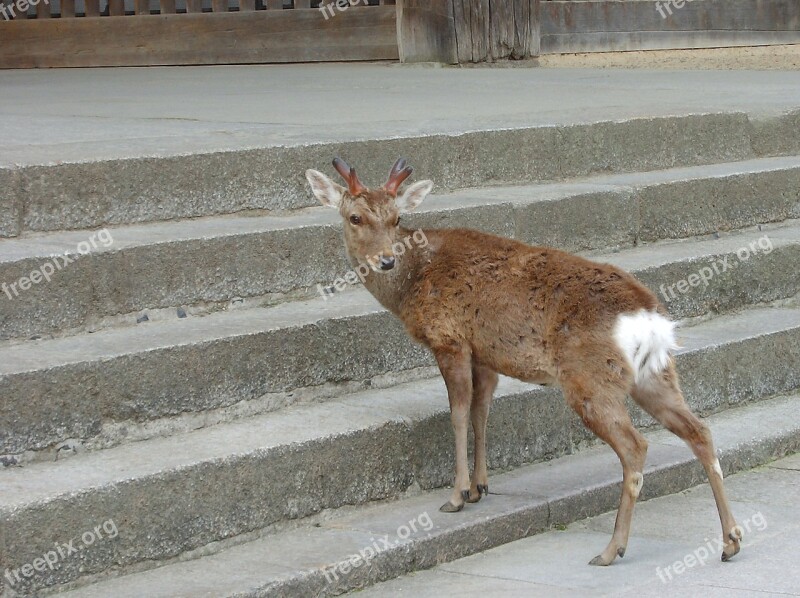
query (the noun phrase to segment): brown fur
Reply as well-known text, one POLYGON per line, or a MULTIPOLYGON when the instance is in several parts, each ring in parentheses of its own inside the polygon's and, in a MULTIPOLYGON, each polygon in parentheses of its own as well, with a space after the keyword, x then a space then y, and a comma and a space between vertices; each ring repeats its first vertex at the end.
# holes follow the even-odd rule
MULTIPOLYGON (((665 312, 653 293, 628 273, 612 265, 597 263, 556 249, 533 246, 473 230, 459 229, 424 229, 428 244, 424 247, 414 244, 400 256, 394 256, 392 247, 416 232, 398 225, 399 210, 393 183, 375 191, 364 188, 344 162, 337 165, 353 193, 339 187, 314 170, 308 175, 313 187, 317 176, 324 178, 341 198, 337 206, 343 218, 346 247, 354 265, 395 257, 397 263, 388 271, 371 271, 364 286, 404 323, 411 336, 432 350, 447 386, 456 443, 456 478, 453 493, 441 510, 452 512, 461 510, 466 502, 477 502, 488 490, 485 439, 487 418, 498 373, 534 383, 560 385, 569 404, 588 427, 613 448, 623 465, 623 489, 614 534, 607 548, 591 562, 606 565, 625 553, 633 508, 641 483, 648 443, 633 426, 624 404, 628 393, 653 416, 690 445, 708 472, 717 502, 726 543, 723 560, 735 555, 740 546, 732 531, 735 525, 720 478, 713 473, 716 457, 708 428, 690 412, 680 391, 673 363, 646 387, 636 386, 628 360, 612 336, 619 314, 633 314, 641 310, 665 312), (475 463, 471 481, 467 461, 467 431, 470 420, 475 436, 475 463)), ((393 181, 403 164, 398 162, 389 179, 393 181)))

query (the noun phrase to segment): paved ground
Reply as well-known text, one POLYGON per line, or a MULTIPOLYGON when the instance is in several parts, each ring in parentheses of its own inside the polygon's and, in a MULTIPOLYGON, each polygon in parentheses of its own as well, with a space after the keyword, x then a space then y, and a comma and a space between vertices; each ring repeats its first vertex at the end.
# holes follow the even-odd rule
POLYGON ((0 71, 0 165, 46 163, 148 155, 169 155, 242 148, 484 129, 726 110, 740 110, 755 114, 774 114, 800 106, 800 71, 686 71, 511 68, 507 69, 406 67, 387 64, 298 65, 0 71))
POLYGON ((800 568, 797 564, 800 527, 800 514, 797 504, 800 493, 800 453, 760 468, 732 476, 726 481, 735 516, 746 533, 741 553, 730 563, 720 563, 716 541, 719 531, 715 508, 709 485, 703 485, 682 493, 641 503, 637 506, 627 556, 606 569, 588 566, 587 561, 604 547, 613 528, 615 512, 572 524, 566 531, 555 531, 515 542, 429 570, 377 585, 357 594, 363 598, 390 596, 411 596, 419 598, 506 596, 510 597, 613 596, 751 597, 758 598, 800 596, 800 568))

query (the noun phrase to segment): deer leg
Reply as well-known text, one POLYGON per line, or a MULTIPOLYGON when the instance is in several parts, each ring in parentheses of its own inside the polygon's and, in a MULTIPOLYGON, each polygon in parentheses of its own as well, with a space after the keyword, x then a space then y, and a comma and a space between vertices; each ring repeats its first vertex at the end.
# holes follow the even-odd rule
POLYGON ((610 565, 617 556, 624 556, 628 541, 632 516, 635 504, 643 484, 643 470, 647 449, 647 443, 644 437, 634 428, 624 403, 626 393, 616 385, 588 389, 581 384, 568 381, 562 385, 568 402, 581 418, 586 426, 613 449, 619 458, 623 469, 623 482, 620 503, 611 540, 603 552, 590 561, 591 565, 610 565))
POLYGON ((454 487, 449 501, 439 509, 444 512, 457 512, 462 510, 469 495, 470 482, 467 456, 468 432, 468 426, 470 415, 470 406, 472 395, 472 369, 470 352, 466 349, 459 349, 455 351, 435 351, 436 358, 447 388, 451 414, 451 420, 455 435, 455 450, 456 466, 454 487))
POLYGON ((498 383, 498 374, 494 371, 483 366, 473 364, 472 373, 472 386, 473 390, 471 408, 471 418, 475 441, 474 456, 474 465, 469 497, 466 502, 473 503, 478 502, 484 494, 488 494, 488 474, 487 467, 486 434, 488 416, 494 392, 498 383))
POLYGON ((690 410, 680 389, 673 364, 658 378, 653 379, 645 385, 635 387, 631 393, 635 401, 666 428, 685 441, 703 465, 712 488, 722 527, 723 543, 722 561, 727 561, 739 552, 743 532, 734 519, 724 488, 723 475, 714 447, 710 431, 705 423, 690 410))

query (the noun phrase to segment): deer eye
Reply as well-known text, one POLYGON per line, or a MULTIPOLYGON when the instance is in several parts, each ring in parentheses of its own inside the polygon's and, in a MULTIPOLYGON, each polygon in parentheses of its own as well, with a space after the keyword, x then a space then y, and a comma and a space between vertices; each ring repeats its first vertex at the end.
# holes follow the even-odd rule
POLYGON ((399 225, 401 221, 401 217, 399 216, 398 216, 395 223, 395 226, 399 226, 399 225))
POLYGON ((353 225, 357 225, 361 223, 361 219, 359 216, 355 215, 351 215, 349 219, 350 221, 353 225))

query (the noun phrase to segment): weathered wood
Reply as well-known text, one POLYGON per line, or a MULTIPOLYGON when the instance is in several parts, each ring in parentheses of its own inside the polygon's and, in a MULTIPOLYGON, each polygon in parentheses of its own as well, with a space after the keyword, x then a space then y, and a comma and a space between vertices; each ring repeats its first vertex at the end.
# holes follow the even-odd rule
POLYGON ((125 16, 124 0, 109 0, 109 16, 125 16))
POLYGON ((539 56, 541 52, 541 0, 532 0, 532 3, 530 13, 530 22, 529 26, 530 34, 530 50, 531 56, 539 56))
POLYGON ((538 7, 539 0, 453 0, 456 37, 459 62, 478 62, 498 60, 508 58, 519 59, 531 57, 538 53, 539 42, 538 7))
POLYGON ((40 1, 36 6, 36 13, 37 19, 51 18, 51 9, 50 4, 40 1))
POLYGON ((61 0, 60 5, 60 14, 61 18, 75 18, 75 0, 61 0))
MULTIPOLYGON (((397 27, 396 36, 398 43, 401 62, 438 62, 453 64, 458 63, 458 52, 453 12, 453 0, 397 0, 397 27)), ((363 10, 375 10, 374 6, 363 10)), ((387 5, 387 11, 393 8, 387 5)))
POLYGON ((567 0, 545 1, 542 8, 542 34, 559 34, 592 32, 697 31, 725 30, 740 31, 797 30, 800 26, 800 3, 796 0, 693 0, 676 9, 668 0, 590 0, 579 2, 567 0))
POLYGON ((464 7, 464 11, 470 13, 470 27, 468 32, 463 29, 457 28, 457 34, 460 38, 465 36, 469 39, 472 46, 472 62, 481 62, 490 58, 490 27, 489 0, 455 0, 463 3, 464 7))
POLYGON ((202 4, 203 4, 202 0, 186 0, 186 13, 202 13, 202 4))
POLYGON ((256 7, 255 0, 239 0, 239 11, 254 11, 256 7))
POLYGON ((800 31, 662 31, 660 32, 618 32, 551 35, 543 36, 541 54, 547 54, 649 50, 720 48, 725 47, 800 44, 800 31))
POLYGON ((135 0, 134 5, 134 11, 136 15, 150 15, 150 0, 135 0))
POLYGON ((97 17, 100 15, 99 4, 99 0, 85 0, 85 17, 97 17))
POLYGON ((503 58, 522 59, 534 55, 533 50, 535 44, 533 28, 535 25, 533 17, 536 13, 535 3, 527 0, 490 0, 490 50, 489 57, 494 60, 503 58))
POLYGON ((316 10, 298 10, 152 15, 147 17, 54 19, 0 24, 3 50, 0 54, 0 68, 119 66, 332 61, 398 59, 395 7, 353 7, 326 21, 316 10))
POLYGON ((160 14, 176 14, 176 4, 175 0, 160 0, 160 14))
POLYGON ((266 0, 265 5, 267 9, 283 9, 283 0, 266 0))
POLYGON ((794 32, 800 31, 800 3, 796 0, 694 0, 678 8, 662 0, 640 0, 633 2, 622 0, 590 0, 579 2, 567 0, 544 1, 541 7, 541 53, 565 53, 700 48, 787 43, 798 43, 798 37, 794 32))
POLYGON ((216 13, 219 12, 228 12, 228 0, 212 0, 212 11, 216 13))

